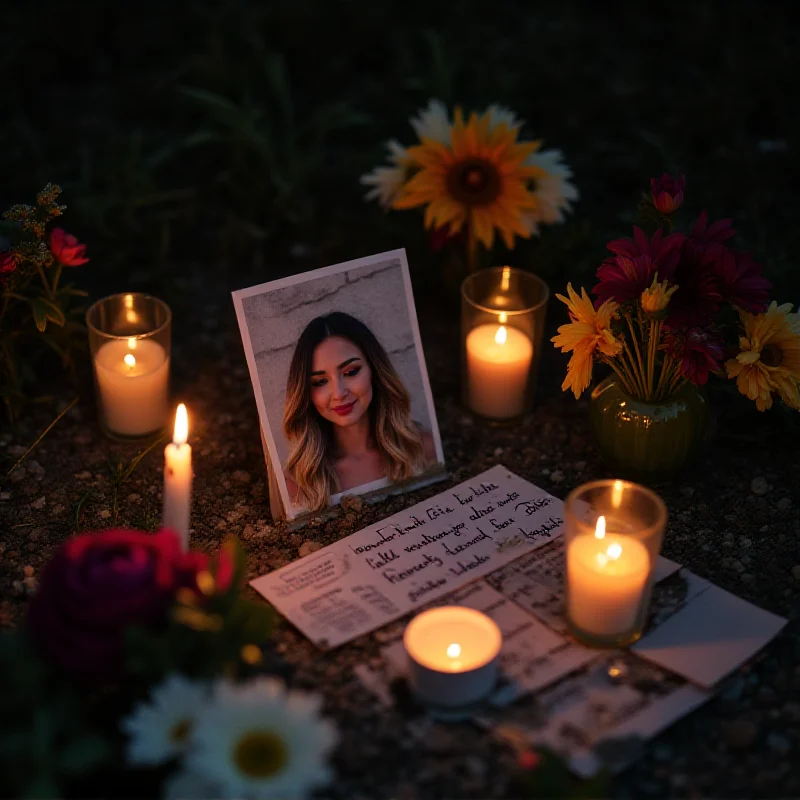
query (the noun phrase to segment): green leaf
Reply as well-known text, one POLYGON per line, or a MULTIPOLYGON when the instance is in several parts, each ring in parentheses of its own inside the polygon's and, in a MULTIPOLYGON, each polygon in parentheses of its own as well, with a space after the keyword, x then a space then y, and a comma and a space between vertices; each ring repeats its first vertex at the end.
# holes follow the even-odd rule
POLYGON ((40 332, 44 332, 48 320, 59 326, 63 326, 66 320, 65 316, 60 307, 48 299, 43 297, 39 297, 32 300, 30 304, 35 324, 37 328, 40 332))

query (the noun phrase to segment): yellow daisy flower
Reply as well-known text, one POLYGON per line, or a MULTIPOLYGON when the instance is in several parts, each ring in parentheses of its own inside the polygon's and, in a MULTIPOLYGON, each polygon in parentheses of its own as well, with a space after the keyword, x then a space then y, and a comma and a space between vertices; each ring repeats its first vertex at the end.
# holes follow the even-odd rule
POLYGON ((656 274, 653 279, 651 286, 643 291, 641 297, 641 303, 643 311, 649 315, 658 316, 667 308, 670 298, 677 291, 678 286, 668 287, 667 281, 659 282, 656 274))
POLYGON ((616 312, 619 304, 609 300, 605 302, 596 311, 585 289, 581 289, 581 296, 577 294, 569 283, 567 287, 568 297, 556 294, 557 298, 566 304, 572 321, 558 328, 558 334, 550 340, 564 352, 572 351, 566 378, 561 387, 564 391, 571 389, 577 399, 590 384, 594 357, 596 353, 609 357, 617 356, 622 350, 623 344, 614 335, 609 325, 616 312))
POLYGON ((777 391, 785 403, 794 409, 800 410, 800 393, 797 386, 800 381, 800 314, 791 312, 791 304, 778 305, 774 300, 765 313, 755 315, 745 312, 739 312, 746 334, 740 338, 740 354, 725 363, 728 378, 736 378, 739 391, 754 401, 761 412, 772 406, 772 393, 777 391))
POLYGON ((452 235, 467 225, 473 241, 479 241, 488 249, 492 247, 497 230, 508 247, 513 248, 515 236, 526 238, 532 233, 524 223, 524 215, 537 210, 537 200, 529 188, 529 182, 547 176, 545 169, 525 162, 541 145, 538 141, 518 142, 519 127, 510 126, 506 120, 496 121, 497 114, 489 110, 481 115, 473 113, 465 123, 461 109, 456 109, 449 144, 423 137, 420 145, 407 149, 408 160, 419 169, 400 190, 393 202, 393 208, 402 210, 426 205, 425 224, 428 228, 448 227, 452 235))

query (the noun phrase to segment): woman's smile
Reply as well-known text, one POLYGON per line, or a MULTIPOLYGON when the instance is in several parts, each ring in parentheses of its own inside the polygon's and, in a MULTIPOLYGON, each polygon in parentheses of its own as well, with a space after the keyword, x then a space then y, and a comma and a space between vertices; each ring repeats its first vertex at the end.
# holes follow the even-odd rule
POLYGON ((349 403, 333 407, 333 411, 341 416, 346 416, 351 413, 355 406, 357 401, 355 400, 349 403))

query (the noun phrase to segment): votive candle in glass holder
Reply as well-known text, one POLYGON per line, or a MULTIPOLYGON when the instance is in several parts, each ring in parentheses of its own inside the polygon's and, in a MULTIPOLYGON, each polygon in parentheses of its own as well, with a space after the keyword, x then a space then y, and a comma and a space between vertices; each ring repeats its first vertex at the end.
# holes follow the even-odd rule
POLYGON ((577 639, 586 644, 599 647, 619 647, 628 645, 639 639, 645 626, 655 570, 666 524, 667 512, 663 500, 649 488, 624 480, 601 480, 579 486, 569 494, 565 502, 565 572, 564 615, 570 630, 577 639))
POLYGON ((531 410, 535 394, 538 365, 542 347, 546 308, 549 297, 549 287, 533 273, 506 266, 481 270, 467 277, 462 284, 462 399, 464 404, 477 415, 496 421, 512 421, 531 410))
POLYGON ((171 321, 171 311, 163 301, 145 294, 129 293, 109 296, 98 301, 87 310, 86 317, 93 368, 100 426, 108 435, 117 439, 140 439, 162 430, 168 418, 171 321))

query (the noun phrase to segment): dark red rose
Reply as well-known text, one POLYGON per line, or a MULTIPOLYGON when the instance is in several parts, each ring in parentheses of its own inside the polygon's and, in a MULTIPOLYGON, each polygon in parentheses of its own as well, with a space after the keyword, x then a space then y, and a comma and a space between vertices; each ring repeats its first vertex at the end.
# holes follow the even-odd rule
POLYGON ((12 251, 8 251, 0 253, 0 284, 5 283, 11 275, 16 271, 17 265, 16 259, 12 251))
POLYGON ((675 179, 665 172, 659 179, 651 178, 651 187, 653 204, 662 214, 673 214, 684 202, 685 176, 675 179))
POLYGON ((54 228, 51 233, 50 242, 50 248, 56 260, 64 266, 79 266, 86 263, 90 260, 85 257, 86 246, 79 243, 76 237, 59 228, 54 228))
POLYGON ((163 621, 178 588, 195 585, 194 563, 181 551, 178 537, 172 532, 164 531, 154 534, 122 530, 111 530, 97 534, 86 534, 73 538, 61 546, 43 572, 38 591, 30 603, 28 616, 31 635, 42 654, 63 669, 79 677, 96 680, 111 679, 119 675, 122 666, 124 629, 129 625, 155 626, 163 621))
POLYGON ((681 362, 681 374, 697 385, 703 385, 707 383, 709 372, 718 372, 721 368, 724 351, 723 345, 716 333, 700 328, 692 328, 686 331, 666 330, 666 351, 681 362))

